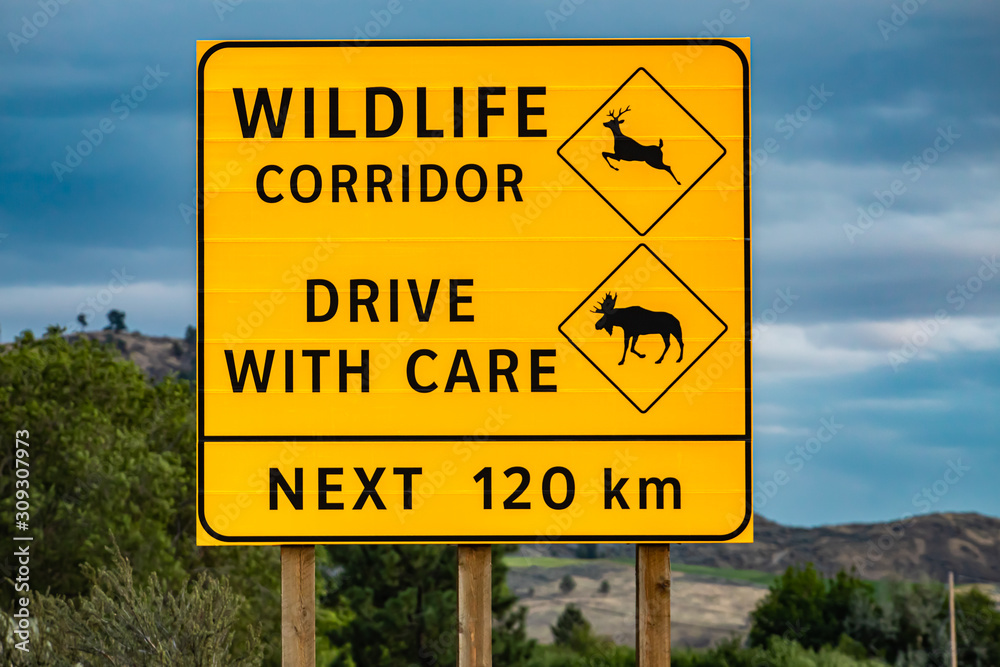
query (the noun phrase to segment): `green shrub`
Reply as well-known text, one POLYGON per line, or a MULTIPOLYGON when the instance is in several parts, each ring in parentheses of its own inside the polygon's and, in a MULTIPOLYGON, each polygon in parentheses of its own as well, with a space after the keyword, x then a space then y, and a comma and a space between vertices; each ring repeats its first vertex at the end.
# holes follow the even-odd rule
MULTIPOLYGON (((0 633, 0 647, 8 665, 128 665, 194 667, 221 665, 247 666, 261 664, 262 653, 257 628, 252 629, 243 645, 234 645, 238 614, 246 599, 232 591, 227 581, 213 578, 204 573, 171 590, 154 572, 143 585, 135 586, 132 567, 116 548, 111 569, 84 568, 93 585, 89 594, 69 601, 59 597, 33 593, 29 607, 34 616, 27 653, 12 646, 10 633, 0 633)), ((5 626, 9 626, 10 616, 4 616, 5 626)))

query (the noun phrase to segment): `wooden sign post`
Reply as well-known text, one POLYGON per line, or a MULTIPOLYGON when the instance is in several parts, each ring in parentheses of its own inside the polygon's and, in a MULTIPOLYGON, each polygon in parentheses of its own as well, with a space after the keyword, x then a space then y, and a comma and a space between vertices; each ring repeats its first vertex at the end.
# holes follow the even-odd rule
POLYGON ((316 655, 315 644, 315 547, 311 545, 301 546, 281 546, 282 658, 282 667, 314 667, 316 655))
POLYGON ((491 667, 492 661, 492 570, 490 545, 459 545, 458 553, 458 667, 491 667))
POLYGON ((636 658, 638 667, 670 667, 670 557, 669 544, 638 544, 636 554, 636 658))

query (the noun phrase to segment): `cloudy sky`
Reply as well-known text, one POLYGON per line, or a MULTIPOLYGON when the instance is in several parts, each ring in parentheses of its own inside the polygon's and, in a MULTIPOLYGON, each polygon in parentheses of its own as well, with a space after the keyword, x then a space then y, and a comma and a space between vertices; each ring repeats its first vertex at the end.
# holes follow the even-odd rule
MULTIPOLYGON (((999 516, 1000 346, 1000 78, 1000 10, 994 2, 727 0, 685 3, 586 0, 441 2, 402 0, 403 10, 379 32, 383 38, 617 37, 748 36, 752 37, 754 281, 755 476, 758 512, 797 525, 884 520, 931 511, 976 511, 999 516)), ((339 3, 226 0, 166 3, 71 0, 5 0, 0 11, 0 338, 6 342, 23 329, 73 323, 78 312, 94 311, 99 322, 109 306, 127 311, 129 325, 145 333, 179 335, 195 320, 194 230, 189 211, 194 199, 195 39, 352 39, 387 1, 339 3), (99 138, 91 154, 74 159, 66 151, 85 137, 99 138), (125 105, 120 96, 144 84, 144 99, 125 105)))

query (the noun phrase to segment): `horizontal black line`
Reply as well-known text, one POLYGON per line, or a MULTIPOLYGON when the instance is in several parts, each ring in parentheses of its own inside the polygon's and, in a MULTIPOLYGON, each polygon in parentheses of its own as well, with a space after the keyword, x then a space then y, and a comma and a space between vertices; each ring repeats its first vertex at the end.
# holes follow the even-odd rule
POLYGON ((549 542, 564 542, 575 543, 586 542, 625 543, 648 542, 711 541, 731 540, 734 536, 730 535, 564 535, 556 537, 541 536, 537 535, 441 535, 349 536, 238 536, 228 535, 219 541, 229 542, 278 543, 387 543, 413 542, 443 544, 502 543, 523 543, 543 544, 549 542))
POLYGON ((752 439, 744 435, 731 435, 535 435, 513 436, 466 436, 444 435, 304 435, 297 436, 279 435, 270 436, 258 435, 238 435, 202 436, 199 442, 383 442, 396 442, 469 441, 482 442, 486 441, 507 442, 550 441, 564 442, 583 441, 739 441, 748 442, 752 439))

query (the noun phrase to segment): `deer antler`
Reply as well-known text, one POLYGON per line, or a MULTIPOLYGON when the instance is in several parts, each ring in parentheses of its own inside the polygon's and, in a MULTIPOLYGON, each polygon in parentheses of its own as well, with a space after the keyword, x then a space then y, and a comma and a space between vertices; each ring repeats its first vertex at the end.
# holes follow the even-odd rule
POLYGON ((619 113, 618 117, 620 118, 622 115, 630 110, 630 105, 623 111, 620 110, 619 113))

